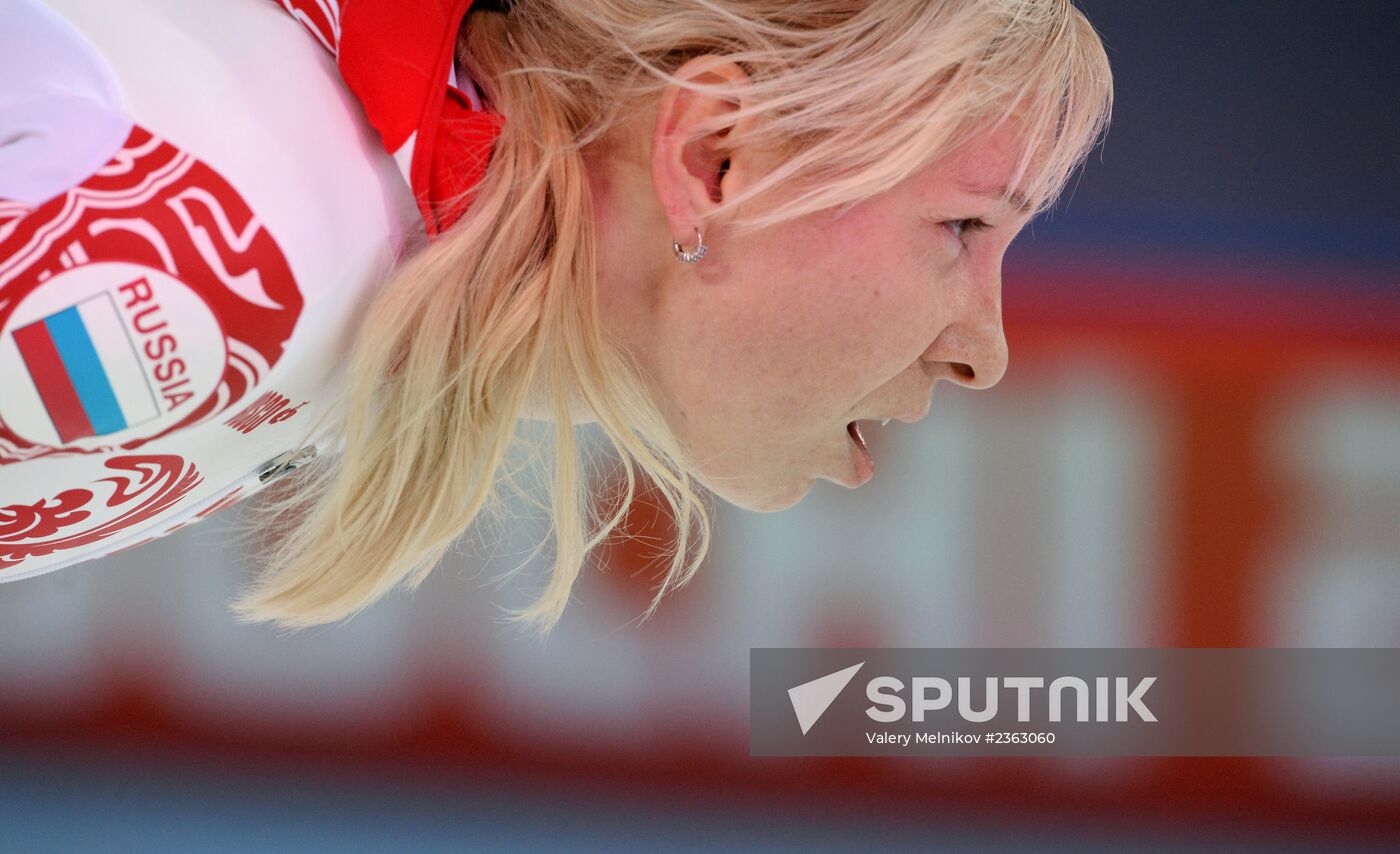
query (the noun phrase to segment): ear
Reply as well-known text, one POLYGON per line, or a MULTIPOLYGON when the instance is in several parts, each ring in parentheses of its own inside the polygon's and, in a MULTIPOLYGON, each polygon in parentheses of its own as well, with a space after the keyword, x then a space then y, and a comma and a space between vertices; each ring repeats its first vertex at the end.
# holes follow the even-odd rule
MULTIPOLYGON (((675 238, 684 244, 692 241, 699 214, 713 208, 726 198, 733 196, 748 179, 753 166, 751 151, 733 146, 730 140, 736 130, 745 130, 752 117, 729 123, 696 139, 692 130, 699 122, 734 113, 742 102, 671 85, 663 93, 659 102, 652 142, 651 163, 653 183, 659 202, 671 226, 675 238)), ((676 71, 676 76, 706 84, 727 83, 745 86, 749 79, 743 69, 733 62, 711 54, 690 59, 676 71)))

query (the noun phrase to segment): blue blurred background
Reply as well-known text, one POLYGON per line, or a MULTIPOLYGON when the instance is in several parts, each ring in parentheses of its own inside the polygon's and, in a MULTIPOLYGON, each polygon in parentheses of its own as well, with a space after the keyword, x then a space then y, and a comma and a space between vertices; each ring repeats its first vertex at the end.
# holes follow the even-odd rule
MULTIPOLYGON (((1011 249, 1003 281, 1012 368, 995 392, 974 395, 942 385, 922 425, 890 425, 869 437, 877 459, 899 460, 856 493, 823 483, 800 507, 772 516, 720 511, 714 555, 693 585, 668 599, 652 622, 635 626, 656 576, 624 545, 583 581, 559 631, 543 645, 503 630, 494 604, 521 604, 539 571, 505 587, 489 584, 544 534, 534 521, 471 538, 417 595, 390 598, 348 623, 289 636, 234 624, 224 605, 253 567, 237 540, 238 508, 142 549, 0 588, 0 850, 634 850, 1062 849, 1382 850, 1400 840, 1400 761, 1331 759, 914 760, 749 758, 747 743, 748 649, 758 646, 1400 646, 1400 92, 1398 7, 1380 2, 1085 2, 1080 4, 1106 40, 1117 83, 1111 132, 1058 206, 1011 249)), ((632 527, 665 524, 640 510, 632 527)))

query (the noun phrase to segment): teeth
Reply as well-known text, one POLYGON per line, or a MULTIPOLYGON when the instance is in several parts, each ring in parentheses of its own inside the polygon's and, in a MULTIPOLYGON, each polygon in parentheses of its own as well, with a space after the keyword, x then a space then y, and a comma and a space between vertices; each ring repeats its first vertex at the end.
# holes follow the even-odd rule
POLYGON ((881 426, 887 426, 888 424, 892 419, 888 418, 882 420, 881 424, 883 425, 881 426))

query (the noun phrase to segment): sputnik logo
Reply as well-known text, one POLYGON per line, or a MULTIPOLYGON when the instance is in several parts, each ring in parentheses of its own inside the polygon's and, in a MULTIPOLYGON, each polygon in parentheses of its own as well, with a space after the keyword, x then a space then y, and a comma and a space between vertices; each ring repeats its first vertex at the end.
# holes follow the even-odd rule
POLYGON ((857 664, 788 689, 788 694, 803 735, 807 733, 845 688, 865 662, 857 664))

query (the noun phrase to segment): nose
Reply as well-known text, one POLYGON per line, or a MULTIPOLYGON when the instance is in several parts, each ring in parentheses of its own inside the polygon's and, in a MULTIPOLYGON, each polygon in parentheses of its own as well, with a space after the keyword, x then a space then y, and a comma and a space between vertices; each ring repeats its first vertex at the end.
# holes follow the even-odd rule
POLYGON ((942 329, 921 357, 922 361, 946 372, 934 374, 936 378, 947 378, 972 389, 985 389, 996 385, 1006 373, 1009 355, 1002 322, 1000 261, 995 267, 974 281, 968 283, 957 303, 957 312, 952 321, 942 329))

